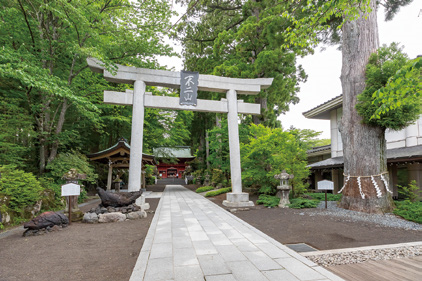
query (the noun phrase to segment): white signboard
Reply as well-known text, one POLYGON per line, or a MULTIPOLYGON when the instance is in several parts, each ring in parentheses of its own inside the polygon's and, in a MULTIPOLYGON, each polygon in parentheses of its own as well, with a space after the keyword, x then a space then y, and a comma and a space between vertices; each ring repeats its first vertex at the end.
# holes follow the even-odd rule
POLYGON ((62 185, 61 188, 61 196, 79 196, 80 194, 80 185, 79 185, 72 183, 67 183, 69 184, 62 185))
POLYGON ((334 190, 334 183, 332 181, 326 180, 322 180, 324 181, 320 181, 317 183, 318 189, 319 190, 334 190))

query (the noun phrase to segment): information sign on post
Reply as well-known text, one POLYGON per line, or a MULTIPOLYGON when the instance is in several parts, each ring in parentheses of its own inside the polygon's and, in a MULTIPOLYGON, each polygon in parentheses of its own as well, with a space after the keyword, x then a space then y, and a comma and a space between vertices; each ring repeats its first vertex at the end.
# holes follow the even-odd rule
POLYGON ((61 186, 61 196, 66 197, 68 197, 68 204, 69 220, 69 224, 71 224, 71 218, 72 200, 73 196, 79 196, 80 194, 80 185, 73 183, 68 183, 61 186))
POLYGON ((334 190, 334 183, 331 181, 328 180, 318 181, 317 186, 318 190, 324 190, 325 192, 325 208, 327 208, 327 190, 334 190))
POLYGON ((191 105, 196 106, 197 104, 197 94, 198 86, 199 74, 198 72, 182 71, 180 73, 181 77, 180 86, 180 95, 179 104, 182 105, 191 105))

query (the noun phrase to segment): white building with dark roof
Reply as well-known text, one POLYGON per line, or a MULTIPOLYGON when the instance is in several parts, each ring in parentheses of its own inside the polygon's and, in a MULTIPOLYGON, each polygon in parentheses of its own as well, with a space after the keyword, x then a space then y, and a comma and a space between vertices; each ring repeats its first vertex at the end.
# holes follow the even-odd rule
MULTIPOLYGON (((422 114, 419 119, 413 124, 400 131, 386 130, 387 152, 387 161, 390 178, 390 187, 392 188, 394 197, 398 197, 397 185, 406 185, 414 179, 422 191, 422 114)), ((338 125, 342 117, 342 94, 308 111, 303 113, 306 118, 313 119, 330 120, 330 125, 331 145, 315 148, 308 151, 308 160, 312 173, 312 179, 314 183, 323 179, 333 180, 336 192, 343 184, 343 145, 338 125)))

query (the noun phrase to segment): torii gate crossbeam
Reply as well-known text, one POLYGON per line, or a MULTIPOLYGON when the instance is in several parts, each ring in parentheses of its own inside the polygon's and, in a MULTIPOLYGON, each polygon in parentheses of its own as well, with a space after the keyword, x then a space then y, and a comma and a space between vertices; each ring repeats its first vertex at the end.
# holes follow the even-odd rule
POLYGON ((149 107, 179 110, 187 110, 209 112, 219 112, 228 114, 229 143, 232 192, 227 194, 227 199, 222 203, 229 207, 238 207, 253 206, 253 202, 249 200, 249 194, 242 192, 239 138, 238 123, 238 113, 249 114, 260 114, 260 104, 245 103, 237 98, 237 94, 255 95, 272 84, 273 78, 243 79, 222 77, 209 75, 199 75, 198 84, 198 90, 216 92, 227 92, 226 98, 220 101, 204 100, 198 99, 196 106, 179 105, 179 98, 171 97, 154 96, 145 92, 146 85, 160 86, 174 88, 180 88, 180 72, 145 69, 118 65, 117 71, 114 75, 106 70, 100 61, 88 57, 87 62, 92 71, 102 73, 107 81, 118 83, 134 84, 134 91, 128 90, 124 93, 104 91, 104 103, 133 106, 131 140, 131 149, 129 173, 129 191, 136 191, 140 189, 141 184, 144 108, 149 107))

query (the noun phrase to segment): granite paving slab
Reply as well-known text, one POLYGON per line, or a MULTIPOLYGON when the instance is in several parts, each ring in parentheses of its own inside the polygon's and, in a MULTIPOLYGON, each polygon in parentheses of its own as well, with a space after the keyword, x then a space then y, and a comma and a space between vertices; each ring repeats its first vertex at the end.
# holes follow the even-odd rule
POLYGON ((163 193, 140 254, 132 273, 130 281, 152 280, 156 281, 165 280, 254 280, 343 280, 268 236, 207 199, 179 185, 167 185, 163 193))

